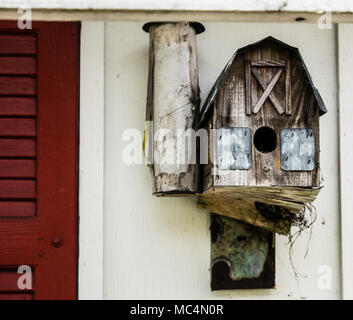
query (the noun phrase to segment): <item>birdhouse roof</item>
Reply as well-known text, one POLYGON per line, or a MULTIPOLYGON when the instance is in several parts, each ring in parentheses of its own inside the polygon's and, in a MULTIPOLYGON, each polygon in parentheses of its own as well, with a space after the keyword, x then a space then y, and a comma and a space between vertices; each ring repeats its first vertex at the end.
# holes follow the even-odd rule
POLYGON ((320 116, 326 113, 327 109, 318 90, 314 85, 310 74, 298 49, 298 48, 290 46, 287 44, 271 36, 269 36, 261 40, 236 50, 226 65, 217 79, 210 92, 201 110, 199 125, 206 119, 211 109, 211 107, 216 97, 218 92, 222 85, 227 75, 232 64, 238 53, 253 46, 259 45, 260 43, 269 41, 274 43, 291 51, 298 57, 302 65, 312 89, 316 99, 318 105, 320 109, 320 116))

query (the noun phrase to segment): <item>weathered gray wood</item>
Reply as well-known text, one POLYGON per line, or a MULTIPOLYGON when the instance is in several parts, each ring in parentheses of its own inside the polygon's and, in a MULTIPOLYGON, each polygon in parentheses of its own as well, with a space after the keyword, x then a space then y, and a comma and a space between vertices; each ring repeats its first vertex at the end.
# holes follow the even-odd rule
POLYGON ((286 115, 291 115, 292 110, 291 107, 291 78, 290 73, 291 75, 290 64, 290 60, 287 60, 286 62, 285 73, 286 71, 285 87, 286 93, 285 91, 286 101, 285 107, 286 111, 286 115))
POLYGON ((254 60, 252 61, 251 62, 251 66, 260 67, 284 67, 286 66, 286 62, 284 61, 266 60, 257 60, 259 61, 254 60))
POLYGON ((245 95, 246 103, 246 115, 251 115, 252 113, 252 109, 251 90, 251 62, 248 60, 246 60, 245 63, 245 85, 246 91, 245 95))
MULTIPOLYGON (((279 113, 281 114, 284 112, 282 107, 276 97, 273 93, 274 92, 270 92, 269 96, 268 96, 270 100, 273 104, 279 113)), ((266 90, 267 85, 264 81, 259 72, 254 68, 251 69, 253 70, 251 70, 255 77, 258 81, 263 89, 264 90, 266 90)))
MULTIPOLYGON (((265 89, 259 100, 257 102, 253 108, 253 113, 258 113, 258 112, 269 95, 276 84, 278 80, 281 75, 282 71, 282 69, 278 69, 273 77, 265 89)), ((279 113, 280 114, 282 114, 284 111, 282 107, 278 104, 276 104, 274 105, 279 113)))
POLYGON ((288 214, 297 214, 303 210, 307 204, 313 202, 317 196, 320 190, 319 188, 292 188, 288 187, 284 188, 278 187, 216 187, 208 190, 199 195, 197 205, 198 207, 221 215, 230 217, 262 228, 272 232, 276 232, 282 234, 288 234, 290 227, 290 222, 285 220, 276 222, 266 217, 262 216, 256 207, 255 203, 277 206, 284 210, 288 210, 288 214))
POLYGON ((193 149, 181 144, 186 141, 178 139, 178 134, 184 133, 195 126, 199 103, 198 71, 197 64, 196 39, 195 30, 186 22, 178 22, 174 23, 157 23, 149 27, 150 37, 150 55, 148 92, 146 116, 146 121, 153 121, 153 136, 149 136, 149 143, 154 145, 149 152, 153 152, 151 168, 153 180, 153 192, 157 195, 165 195, 179 193, 193 193, 197 191, 198 183, 198 177, 196 161, 196 145, 193 149))
MULTIPOLYGON (((265 153, 258 151, 254 145, 252 151, 252 167, 247 170, 225 170, 218 168, 216 161, 212 159, 212 164, 207 166, 202 177, 202 192, 199 196, 198 206, 212 212, 231 217, 258 226, 267 230, 285 234, 289 231, 285 220, 283 225, 277 223, 275 227, 272 221, 261 215, 255 203, 278 206, 291 213, 296 215, 308 205, 314 201, 320 189, 319 136, 319 116, 324 107, 319 107, 318 94, 314 92, 313 86, 299 54, 287 46, 278 44, 273 38, 269 38, 262 42, 239 50, 217 87, 212 107, 202 123, 203 127, 221 128, 246 127, 251 128, 253 137, 258 129, 265 126, 272 128, 277 138, 275 150, 265 153), (281 168, 280 131, 287 128, 305 128, 313 130, 315 148, 314 152, 315 164, 313 171, 286 171, 281 168), (268 95, 268 99, 263 99, 263 104, 257 113, 249 113, 249 106, 260 99, 268 85, 275 76, 277 71, 278 80, 268 95), (279 113, 275 105, 280 105, 283 112, 279 113), (278 76, 280 67, 283 73, 278 76), (272 61, 279 61, 276 66, 272 61)), ((209 149, 214 150, 215 146, 210 145, 209 149)))
MULTIPOLYGON (((252 151, 253 165, 250 170, 218 170, 216 162, 212 159, 213 169, 217 169, 218 175, 209 174, 204 176, 202 182, 203 190, 225 186, 247 186, 254 187, 258 186, 299 187, 320 187, 319 142, 319 119, 320 109, 307 75, 300 58, 287 48, 279 46, 271 41, 266 41, 238 52, 215 97, 213 110, 208 116, 203 126, 208 126, 212 118, 213 128, 230 127, 248 127, 252 129, 252 135, 259 128, 265 126, 272 127, 277 136, 277 148, 271 153, 260 153, 254 146, 252 151), (263 90, 256 78, 252 77, 251 81, 247 81, 246 73, 248 61, 255 61, 258 60, 266 60, 291 61, 288 65, 290 75, 289 79, 291 106, 291 115, 279 114, 268 98, 257 114, 247 115, 248 107, 247 103, 249 91, 248 86, 252 86, 250 91, 252 101, 257 101, 263 90), (285 171, 280 168, 280 143, 279 138, 280 130, 285 128, 308 128, 313 129, 315 140, 315 169, 311 171, 285 171)), ((281 105, 286 106, 286 89, 285 78, 282 74, 272 91, 281 105)), ((277 68, 259 68, 257 70, 264 80, 268 83, 273 76, 277 68)))

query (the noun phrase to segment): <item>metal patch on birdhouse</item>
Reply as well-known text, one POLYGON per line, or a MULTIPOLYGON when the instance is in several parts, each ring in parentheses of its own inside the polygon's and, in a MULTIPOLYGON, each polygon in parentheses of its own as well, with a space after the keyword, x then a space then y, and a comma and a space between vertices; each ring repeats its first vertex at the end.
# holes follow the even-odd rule
POLYGON ((232 128, 221 128, 217 129, 217 165, 219 169, 242 170, 249 170, 252 166, 252 133, 250 128, 242 127, 234 127, 232 128))
POLYGON ((309 171, 314 170, 315 166, 315 139, 314 134, 312 129, 302 129, 294 128, 292 129, 282 129, 280 133, 281 155, 280 154, 281 167, 283 170, 290 171, 309 171))

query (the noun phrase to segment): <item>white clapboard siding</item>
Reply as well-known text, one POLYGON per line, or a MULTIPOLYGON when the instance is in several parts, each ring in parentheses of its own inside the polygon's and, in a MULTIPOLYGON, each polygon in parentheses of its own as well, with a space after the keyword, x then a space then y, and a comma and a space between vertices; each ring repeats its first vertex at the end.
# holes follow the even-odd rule
MULTIPOLYGON (((276 275, 277 290, 241 290, 210 292, 210 252, 209 215, 196 207, 195 197, 173 198, 156 198, 151 195, 152 187, 149 169, 144 165, 125 165, 122 160, 122 151, 128 143, 121 140, 124 130, 135 127, 142 132, 144 128, 148 67, 148 35, 142 31, 143 23, 131 22, 105 22, 105 71, 104 98, 105 102, 104 199, 104 299, 145 298, 206 298, 307 299, 340 298, 340 252, 338 142, 336 49, 335 30, 321 30, 314 24, 274 24, 205 23, 206 31, 197 37, 198 47, 201 94, 203 101, 224 66, 236 49, 270 35, 299 48, 317 87, 320 91, 329 111, 321 120, 321 168, 324 179, 324 188, 315 202, 318 217, 313 230, 308 256, 303 259, 309 236, 304 234, 295 245, 293 260, 298 271, 306 276, 296 280, 289 262, 287 240, 283 237, 277 238, 276 275)), ((86 133, 80 137, 90 139, 92 133, 86 133)))
POLYGON ((340 161, 341 193, 341 209, 342 265, 342 291, 344 299, 353 299, 353 236, 352 232, 353 228, 353 200, 352 196, 353 186, 353 119, 352 105, 353 97, 352 85, 353 63, 353 25, 343 24, 338 26, 338 45, 339 87, 339 101, 340 109, 339 113, 340 119, 339 123, 340 127, 340 161))
POLYGON ((103 293, 103 217, 103 209, 104 149, 104 22, 83 22, 81 27, 80 92, 80 124, 79 173, 79 286, 79 299, 103 299, 103 293))

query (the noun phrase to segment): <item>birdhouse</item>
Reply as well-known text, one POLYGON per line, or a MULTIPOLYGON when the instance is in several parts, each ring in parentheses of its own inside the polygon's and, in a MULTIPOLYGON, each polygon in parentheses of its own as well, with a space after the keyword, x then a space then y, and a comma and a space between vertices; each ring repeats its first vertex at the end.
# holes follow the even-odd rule
POLYGON ((267 38, 237 50, 226 65, 210 92, 200 114, 199 128, 208 130, 208 143, 209 163, 201 165, 202 188, 198 201, 198 206, 212 212, 238 219, 271 231, 287 234, 293 221, 305 210, 316 197, 320 189, 319 132, 319 119, 327 110, 319 93, 313 84, 311 77, 297 48, 292 47, 272 37, 267 38))

